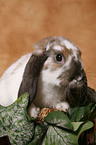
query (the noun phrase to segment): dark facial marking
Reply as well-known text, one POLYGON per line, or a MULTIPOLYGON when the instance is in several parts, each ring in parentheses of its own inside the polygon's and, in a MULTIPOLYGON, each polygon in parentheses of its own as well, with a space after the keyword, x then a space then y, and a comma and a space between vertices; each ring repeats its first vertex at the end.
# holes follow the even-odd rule
POLYGON ((81 67, 81 63, 79 61, 75 61, 73 59, 71 63, 70 72, 69 81, 73 81, 71 80, 78 78, 80 75, 81 77, 81 70, 82 72, 81 67))
POLYGON ((82 78, 81 82, 78 82, 82 84, 81 85, 79 88, 77 84, 77 88, 76 86, 72 88, 69 88, 69 93, 70 91, 69 96, 66 96, 70 99, 68 99, 71 105, 74 106, 83 106, 84 105, 86 101, 87 87, 87 80, 86 75, 83 69, 81 71, 81 66, 80 62, 73 62, 72 66, 72 70, 70 70, 71 74, 70 72, 70 80, 68 81, 72 81, 74 78, 76 81, 79 76, 82 76, 82 78))

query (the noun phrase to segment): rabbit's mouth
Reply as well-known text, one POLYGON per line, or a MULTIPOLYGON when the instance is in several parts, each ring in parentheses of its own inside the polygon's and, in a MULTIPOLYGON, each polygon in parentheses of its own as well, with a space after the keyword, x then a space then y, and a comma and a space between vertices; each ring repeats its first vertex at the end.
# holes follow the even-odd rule
POLYGON ((69 87, 72 88, 78 88, 78 89, 82 87, 83 87, 83 84, 84 86, 86 82, 87 84, 87 80, 85 76, 84 77, 80 76, 76 79, 75 78, 69 83, 69 87))

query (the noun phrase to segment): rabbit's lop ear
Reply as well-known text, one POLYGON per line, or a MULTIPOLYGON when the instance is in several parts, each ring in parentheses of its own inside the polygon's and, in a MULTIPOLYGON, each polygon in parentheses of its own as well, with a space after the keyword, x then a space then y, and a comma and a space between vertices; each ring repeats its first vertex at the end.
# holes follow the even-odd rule
POLYGON ((18 96, 20 96, 26 92, 29 92, 30 96, 29 101, 29 105, 30 105, 34 98, 36 94, 37 90, 38 81, 39 75, 45 61, 46 61, 47 57, 47 53, 43 51, 41 52, 43 53, 39 53, 37 52, 38 50, 34 53, 33 53, 28 62, 25 68, 24 74, 23 75, 23 79, 21 83, 21 86, 20 87, 18 96))

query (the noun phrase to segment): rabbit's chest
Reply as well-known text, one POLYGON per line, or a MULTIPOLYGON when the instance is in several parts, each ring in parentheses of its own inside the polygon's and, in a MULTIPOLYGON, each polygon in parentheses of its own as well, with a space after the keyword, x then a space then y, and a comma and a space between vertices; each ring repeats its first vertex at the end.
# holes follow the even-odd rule
POLYGON ((55 87, 50 84, 49 85, 43 84, 38 84, 37 94, 34 100, 34 104, 39 107, 41 108, 44 107, 53 107, 53 109, 56 105, 57 104, 65 100, 64 93, 64 91, 61 91, 61 89, 57 87, 55 87))

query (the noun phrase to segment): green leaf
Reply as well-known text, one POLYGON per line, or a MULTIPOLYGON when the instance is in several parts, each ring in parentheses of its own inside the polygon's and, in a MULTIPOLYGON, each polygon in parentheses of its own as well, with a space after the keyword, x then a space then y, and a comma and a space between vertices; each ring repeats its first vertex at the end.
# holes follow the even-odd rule
POLYGON ((32 138, 32 137, 34 133, 34 124, 32 122, 28 121, 26 114, 26 110, 28 103, 29 98, 29 94, 27 93, 26 93, 19 98, 11 105, 7 107, 1 106, 0 104, 0 137, 5 136, 3 135, 8 135, 10 141, 12 145, 17 144, 21 144, 23 145, 29 143, 32 138))
POLYGON ((44 139, 42 143, 42 145, 44 144, 45 145, 59 145, 57 144, 62 145, 78 145, 78 141, 80 134, 86 130, 91 128, 92 126, 93 128, 93 123, 89 121, 84 123, 82 122, 78 124, 74 124, 73 122, 74 127, 74 131, 68 130, 61 128, 60 128, 56 126, 49 126, 48 130, 47 131, 44 139))
POLYGON ((90 121, 87 121, 87 122, 72 122, 74 128, 74 131, 76 131, 79 130, 79 134, 86 130, 89 129, 93 127, 93 122, 90 121), (84 129, 84 130, 83 129, 84 129), (83 131, 82 130, 83 130, 83 131))
POLYGON ((86 130, 87 130, 93 127, 94 125, 92 121, 88 121, 83 123, 82 124, 77 131, 78 132, 78 136, 79 138, 80 134, 86 130))
POLYGON ((83 122, 72 122, 73 126, 74 130, 73 128, 74 131, 78 130, 78 129, 80 126, 80 124, 81 126, 83 122))
POLYGON ((52 111, 54 112, 49 113, 45 119, 45 123, 46 121, 47 123, 55 125, 61 127, 68 129, 73 130, 73 126, 71 122, 67 116, 67 115, 63 113, 65 112, 56 111, 52 111))
POLYGON ((48 125, 44 122, 45 123, 36 124, 34 136, 33 140, 27 145, 38 145, 42 144, 42 139, 43 141, 44 137, 46 134, 48 127, 48 125))
POLYGON ((32 118, 27 115, 27 107, 29 99, 29 97, 28 93, 26 93, 19 98, 11 105, 7 107, 0 106, 0 137, 5 136, 3 135, 8 135, 10 141, 12 145, 16 144, 29 145, 59 145, 57 144, 64 145, 78 145, 78 139, 81 133, 93 127, 93 123, 90 121, 86 121, 93 119, 95 116, 96 118, 96 104, 91 103, 83 107, 71 108, 68 110, 66 114, 63 112, 58 111, 54 111, 48 114, 45 118, 43 123, 37 123, 35 118, 32 118), (30 121, 32 120, 35 122, 34 123, 30 121))
POLYGON ((76 135, 75 133, 74 135, 74 133, 67 130, 62 129, 54 126, 55 127, 51 126, 50 126, 42 143, 42 145, 44 144, 45 145, 78 145, 78 139, 76 135))
MULTIPOLYGON (((90 119, 94 119, 96 117, 91 118, 93 117, 89 115, 92 115, 92 112, 96 112, 96 104, 91 103, 87 105, 86 106, 74 108, 70 108, 67 112, 67 114, 71 121, 74 122, 85 121, 89 119, 90 121, 90 119)), ((96 113, 95 114, 96 116, 96 113)))

